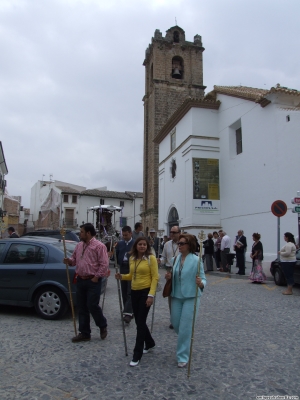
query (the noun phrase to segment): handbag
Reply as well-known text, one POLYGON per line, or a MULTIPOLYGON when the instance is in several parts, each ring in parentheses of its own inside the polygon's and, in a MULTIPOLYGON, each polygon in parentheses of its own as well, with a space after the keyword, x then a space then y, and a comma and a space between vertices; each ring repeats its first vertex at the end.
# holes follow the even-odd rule
MULTIPOLYGON (((167 280, 164 287, 163 292, 162 294, 164 298, 170 296, 172 291, 172 276, 171 279, 167 280)), ((175 263, 176 262, 177 256, 176 256, 173 263, 173 268, 175 263)))

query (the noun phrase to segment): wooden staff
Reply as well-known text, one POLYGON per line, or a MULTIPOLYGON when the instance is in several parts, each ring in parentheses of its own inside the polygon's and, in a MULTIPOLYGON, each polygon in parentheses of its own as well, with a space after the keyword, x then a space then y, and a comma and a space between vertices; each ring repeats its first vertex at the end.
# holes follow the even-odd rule
MULTIPOLYGON (((119 279, 117 279, 117 283, 119 300, 120 312, 122 325, 123 335, 125 350, 125 355, 128 356, 127 345, 125 329, 125 324, 123 318, 122 304, 121 291, 121 283, 119 279)), ((113 254, 114 256, 115 268, 117 274, 119 271, 117 261, 117 259, 115 247, 113 249, 113 254)))
MULTIPOLYGON (((189 361, 188 366, 188 372, 187 377, 189 378, 190 377, 190 373, 192 356, 192 350, 194 337, 194 333, 196 314, 197 307, 198 291, 199 289, 197 284, 196 283, 196 288, 194 306, 194 310, 192 326, 192 333, 190 345, 189 361)), ((202 256, 203 242, 205 238, 205 235, 203 230, 199 233, 198 237, 200 241, 200 248, 198 256, 198 263, 197 276, 201 275, 200 274, 200 269, 202 256)))
MULTIPOLYGON (((77 336, 77 331, 76 324, 75 313, 74 309, 72 293, 71 288, 70 278, 69 271, 69 267, 67 262, 64 264, 66 265, 66 269, 68 284, 70 298, 70 302, 72 313, 72 315, 74 327, 75 336, 77 336)), ((62 237, 63 241, 64 253, 65 258, 67 258, 67 254, 65 240, 65 235, 66 231, 65 231, 64 227, 62 227, 60 233, 62 237)))
MULTIPOLYGON (((107 277, 105 285, 105 287, 103 295, 102 307, 102 311, 103 313, 105 299, 107 286, 108 277, 107 277)), ((109 250, 111 253, 112 247, 113 238, 111 235, 110 250, 109 250)))
POLYGON ((154 296, 153 303, 152 307, 153 307, 152 311, 152 315, 151 328, 150 332, 152 333, 153 329, 154 319, 155 303, 156 296, 154 296))

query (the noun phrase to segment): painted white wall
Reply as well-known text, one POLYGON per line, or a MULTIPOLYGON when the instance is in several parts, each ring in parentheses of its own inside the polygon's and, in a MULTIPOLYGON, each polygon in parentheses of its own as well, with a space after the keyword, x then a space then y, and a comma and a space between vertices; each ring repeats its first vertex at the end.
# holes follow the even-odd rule
MULTIPOLYGON (((159 147, 159 228, 168 232, 167 223, 168 213, 173 206, 177 208, 181 227, 197 225, 215 226, 219 225, 234 239, 238 229, 243 229, 248 240, 248 254, 251 249, 253 232, 259 232, 264 247, 265 263, 277 257, 277 219, 271 212, 271 204, 276 200, 284 200, 289 208, 287 214, 280 219, 281 227, 281 245, 283 245, 283 233, 288 230, 297 236, 297 215, 291 212, 292 205, 290 201, 292 197, 296 197, 300 184, 297 174, 300 169, 299 144, 300 112, 290 107, 283 107, 280 102, 289 102, 291 98, 281 99, 276 98, 265 108, 254 102, 223 95, 218 95, 221 105, 218 111, 206 109, 194 108, 189 111, 176 126, 176 149, 170 157, 170 135, 163 139, 159 147), (210 215, 196 214, 193 210, 192 157, 199 158, 219 158, 220 176, 220 215, 210 215), (236 156, 235 130, 240 122, 242 129, 243 152, 236 156), (177 168, 176 178, 171 180, 170 167, 172 158, 176 158, 177 168), (181 148, 180 145, 190 136, 201 136, 197 138, 191 137, 181 148), (201 137, 206 136, 219 139, 219 141, 201 137), (290 115, 290 122, 285 118, 290 115)), ((198 235, 199 229, 189 229, 190 233, 198 235)))

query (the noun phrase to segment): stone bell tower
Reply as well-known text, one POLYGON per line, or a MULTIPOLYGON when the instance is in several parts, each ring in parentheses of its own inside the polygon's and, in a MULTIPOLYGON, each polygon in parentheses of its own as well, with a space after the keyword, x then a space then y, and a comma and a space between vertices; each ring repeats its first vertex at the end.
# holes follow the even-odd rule
POLYGON ((157 144, 153 143, 153 139, 173 114, 187 97, 200 99, 204 97, 203 74, 203 51, 201 35, 194 36, 194 42, 185 41, 185 31, 177 25, 166 31, 165 38, 157 28, 151 43, 147 48, 144 62, 145 70, 145 94, 143 98, 144 104, 144 155, 143 188, 144 197, 143 202, 143 227, 145 234, 149 228, 158 228, 158 165, 159 157, 157 144))

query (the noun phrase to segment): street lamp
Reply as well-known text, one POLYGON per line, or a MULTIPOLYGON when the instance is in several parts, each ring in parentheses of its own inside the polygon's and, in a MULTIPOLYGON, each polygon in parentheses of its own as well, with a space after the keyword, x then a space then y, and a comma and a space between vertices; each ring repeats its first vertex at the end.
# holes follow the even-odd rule
POLYGON ((133 195, 134 201, 134 216, 133 217, 134 221, 133 222, 133 226, 135 226, 135 201, 137 194, 138 193, 134 193, 133 195))

